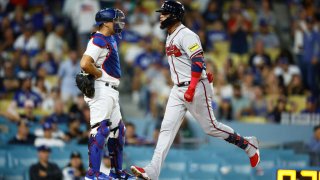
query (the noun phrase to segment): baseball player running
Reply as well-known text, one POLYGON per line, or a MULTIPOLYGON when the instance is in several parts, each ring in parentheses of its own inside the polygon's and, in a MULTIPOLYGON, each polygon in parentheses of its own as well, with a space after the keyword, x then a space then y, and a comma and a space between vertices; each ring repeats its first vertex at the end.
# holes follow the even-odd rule
POLYGON ((95 18, 98 31, 93 33, 81 60, 80 65, 84 72, 77 75, 76 79, 77 85, 81 91, 85 94, 84 98, 90 109, 90 121, 91 129, 88 148, 89 152, 89 169, 86 174, 85 180, 110 179, 137 179, 135 177, 122 170, 123 151, 125 132, 125 128, 120 111, 119 102, 119 93, 117 89, 121 75, 120 64, 117 43, 115 35, 121 36, 121 32, 125 24, 124 22, 125 16, 121 10, 112 8, 101 9, 96 15, 95 18), (109 175, 100 172, 100 167, 104 144, 108 136, 107 146, 111 160, 111 169, 109 175))
POLYGON ((160 170, 178 130, 182 122, 182 120, 187 110, 197 119, 206 134, 215 137, 221 138, 230 143, 234 144, 246 152, 250 159, 251 166, 256 167, 260 160, 257 137, 243 137, 238 134, 231 128, 217 121, 211 108, 212 92, 209 81, 213 80, 212 74, 206 74, 205 69, 205 65, 201 43, 197 35, 181 23, 184 15, 184 7, 179 1, 165 1, 161 8, 155 12, 161 13, 160 18, 160 28, 166 28, 168 32, 166 43, 166 53, 169 62, 172 80, 174 85, 171 91, 163 119, 157 144, 151 161, 147 166, 143 168, 136 166, 131 166, 131 170, 136 176, 146 180, 157 180, 160 174, 160 170))

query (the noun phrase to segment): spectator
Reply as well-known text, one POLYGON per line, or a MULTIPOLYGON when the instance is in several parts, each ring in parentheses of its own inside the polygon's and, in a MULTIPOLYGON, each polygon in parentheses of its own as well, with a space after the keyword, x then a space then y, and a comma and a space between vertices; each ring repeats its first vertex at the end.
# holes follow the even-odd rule
POLYGON ((43 137, 37 137, 34 144, 35 144, 36 147, 43 146, 43 145, 51 147, 63 147, 65 145, 64 142, 60 139, 54 138, 53 135, 52 123, 50 122, 45 122, 43 125, 43 129, 44 133, 43 137))
MULTIPOLYGON (((23 29, 25 25, 27 22, 29 14, 26 12, 25 12, 23 7, 19 5, 15 6, 13 7, 15 7, 14 12, 9 13, 10 26, 13 28, 15 36, 19 35, 22 32, 24 32, 23 29)), ((27 25, 31 25, 30 23, 27 25)))
POLYGON ((233 116, 235 119, 239 119, 244 115, 248 115, 248 114, 250 107, 250 100, 246 97, 242 95, 241 86, 237 84, 233 86, 233 97, 231 100, 232 107, 233 113, 232 111, 233 116))
POLYGON ((59 123, 67 123, 69 119, 68 113, 67 115, 64 111, 64 104, 62 100, 58 99, 56 99, 54 103, 54 111, 50 116, 50 118, 55 119, 56 122, 59 123))
POLYGON ((20 83, 17 77, 15 76, 14 71, 14 64, 12 62, 6 61, 7 62, 3 62, 3 67, 0 67, 1 72, 0 74, 0 78, 3 84, 3 87, 6 92, 12 92, 16 91, 19 87, 20 83))
POLYGON ((214 50, 214 43, 221 41, 225 41, 229 40, 227 39, 228 37, 223 25, 222 22, 217 20, 218 21, 216 21, 212 23, 207 25, 206 34, 206 41, 205 39, 206 45, 204 47, 208 48, 208 50, 214 50))
POLYGON ((294 74, 292 77, 291 81, 288 86, 288 94, 291 95, 304 95, 306 94, 306 90, 303 84, 302 79, 300 74, 294 74))
POLYGON ((52 54, 43 50, 39 53, 38 54, 36 58, 35 58, 37 62, 36 67, 37 71, 38 70, 42 68, 45 70, 48 75, 56 75, 56 74, 58 71, 58 61, 53 58, 52 54))
POLYGON ((207 5, 206 7, 207 7, 202 16, 203 16, 204 20, 208 23, 210 23, 214 22, 218 20, 222 20, 222 16, 221 7, 219 7, 217 1, 213 0, 210 0, 207 5))
POLYGON ((217 116, 219 120, 223 120, 232 121, 233 119, 233 111, 231 103, 231 100, 226 98, 223 98, 220 103, 219 105, 218 116, 217 116))
POLYGON ((301 113, 313 114, 316 115, 314 114, 320 115, 320 107, 317 106, 317 101, 316 97, 310 96, 309 96, 306 101, 306 108, 304 110, 303 109, 301 113))
POLYGON ((241 9, 231 9, 230 15, 230 19, 228 20, 227 25, 230 36, 230 44, 231 42, 230 48, 230 52, 233 53, 237 54, 242 55, 248 52, 249 45, 248 44, 247 38, 248 34, 251 30, 251 22, 246 19, 242 13, 241 9))
POLYGON ((315 31, 314 26, 314 20, 311 16, 306 19, 307 25, 307 29, 303 34, 303 54, 302 63, 300 64, 300 68, 302 72, 304 83, 305 81, 308 88, 309 88, 314 95, 318 94, 318 86, 316 82, 317 70, 318 58, 319 54, 318 50, 320 46, 319 36, 318 32, 315 31))
POLYGON ((263 41, 260 40, 255 42, 254 52, 250 55, 249 62, 250 67, 251 67, 254 72, 260 73, 261 70, 266 66, 271 67, 272 64, 270 56, 265 52, 264 44, 263 41))
POLYGON ((255 116, 266 117, 271 109, 269 109, 269 106, 267 100, 265 99, 265 95, 261 86, 255 86, 254 91, 255 97, 251 104, 251 106, 253 113, 255 116))
MULTIPOLYGON (((58 122, 57 124, 58 120, 56 118, 52 117, 48 117, 44 123, 49 123, 51 124, 52 132, 52 137, 55 138, 59 139, 66 140, 66 137, 64 132, 58 128, 58 122)), ((34 131, 36 132, 34 132, 37 137, 44 137, 44 132, 45 132, 43 128, 44 127, 40 128, 39 128, 34 131)))
POLYGON ((73 27, 76 29, 78 36, 79 49, 81 52, 84 51, 89 37, 90 37, 90 33, 95 22, 94 21, 96 12, 98 12, 100 8, 100 5, 98 0, 81 0, 77 1, 71 0, 66 0, 64 3, 63 12, 69 16, 69 17, 72 21, 73 27))
POLYGON ((100 172, 102 172, 106 174, 110 174, 109 173, 111 169, 111 162, 110 158, 109 153, 108 151, 105 151, 103 155, 103 157, 100 168, 100 172))
POLYGON ((14 49, 17 50, 21 50, 21 51, 26 53, 32 56, 33 56, 38 52, 39 48, 40 48, 39 43, 33 34, 33 28, 31 24, 27 24, 24 28, 23 30, 23 34, 22 34, 18 37, 14 43, 14 49))
POLYGON ((18 126, 18 130, 16 135, 10 140, 9 140, 8 144, 26 145, 33 145, 35 140, 35 136, 33 134, 29 133, 29 129, 30 123, 28 121, 24 120, 20 120, 17 125, 18 126))
POLYGON ((74 139, 79 140, 83 137, 83 133, 80 128, 80 120, 81 122, 80 117, 79 115, 75 115, 73 116, 69 116, 71 117, 68 123, 68 132, 66 132, 66 139, 68 140, 72 140, 74 139))
POLYGON ((31 65, 29 64, 31 64, 29 60, 29 56, 26 54, 22 54, 19 60, 19 66, 15 69, 15 73, 16 75, 19 79, 23 79, 28 77, 32 77, 33 74, 32 73, 31 65))
POLYGON ((287 102, 285 98, 281 97, 277 100, 277 101, 275 106, 272 111, 268 116, 269 120, 272 122, 277 123, 281 123, 281 117, 282 113, 288 112, 287 111, 286 105, 287 107, 287 102))
POLYGON ((300 75, 300 71, 298 67, 296 65, 290 64, 288 58, 284 57, 283 57, 278 60, 278 65, 274 70, 274 74, 277 76, 282 78, 285 86, 288 86, 292 79, 293 75, 297 74, 300 75))
MULTIPOLYGON (((1 36, 3 36, 1 41, 4 42, 0 44, 0 54, 4 51, 9 51, 7 52, 13 51, 14 47, 13 49, 14 39, 15 39, 14 34, 12 28, 6 28, 8 29, 4 29, 3 35, 0 35, 1 36)), ((2 30, 1 31, 2 33, 2 30)))
POLYGON ((255 42, 259 40, 261 40, 266 48, 268 49, 272 49, 279 48, 280 43, 278 37, 274 33, 270 31, 270 27, 267 21, 263 19, 259 21, 259 31, 255 36, 254 38, 255 42))
POLYGON ((31 77, 26 77, 26 78, 21 80, 21 89, 20 89, 15 93, 14 97, 14 101, 19 108, 23 107, 26 100, 31 100, 35 106, 36 107, 40 106, 40 105, 42 101, 41 96, 32 90, 32 81, 31 77))
POLYGON ((261 7, 262 8, 258 11, 258 15, 257 19, 259 23, 261 20, 265 20, 267 23, 268 24, 272 26, 273 28, 276 24, 276 17, 273 11, 272 12, 271 1, 269 0, 262 0, 261 7))
POLYGON ((67 44, 63 38, 64 32, 64 25, 60 24, 55 27, 55 31, 50 33, 47 37, 45 43, 45 48, 47 52, 51 53, 56 60, 60 60, 62 57, 67 48, 67 44))
POLYGON ((307 146, 308 146, 309 150, 309 151, 314 152, 315 152, 319 153, 320 151, 320 125, 318 125, 314 127, 314 132, 313 136, 310 140, 307 146))
POLYGON ((125 136, 126 140, 126 145, 141 145, 150 144, 150 142, 148 142, 145 138, 141 137, 139 137, 136 133, 135 125, 132 123, 128 122, 127 124, 126 122, 126 132, 125 136))
POLYGON ((151 34, 152 29, 150 24, 150 20, 148 16, 144 11, 142 6, 136 6, 134 10, 134 13, 130 16, 129 16, 128 20, 130 25, 130 29, 135 32, 139 34, 141 37, 145 37, 151 34), (140 30, 143 29, 143 31, 140 30))
POLYGON ((66 167, 62 170, 63 176, 63 180, 82 180, 86 173, 82 162, 81 155, 78 151, 73 151, 70 156, 70 160, 66 167))
POLYGON ((24 119, 28 121, 29 122, 37 122, 39 121, 38 117, 34 114, 34 105, 33 101, 29 100, 26 100, 24 103, 24 107, 22 112, 18 112, 15 106, 15 103, 12 103, 9 107, 6 113, 5 111, 2 115, 11 121, 15 122, 19 122, 22 119, 24 119))
MULTIPOLYGON (((55 104, 55 100, 59 99, 60 97, 60 92, 59 88, 55 87, 54 86, 48 94, 47 94, 45 99, 43 100, 42 105, 42 109, 47 112, 53 113, 55 104)), ((44 78, 40 77, 38 78, 44 80, 42 79, 44 78)))
POLYGON ((76 51, 71 51, 69 54, 69 58, 63 62, 61 64, 58 71, 59 81, 62 99, 65 103, 66 102, 71 99, 71 100, 75 98, 80 93, 79 89, 75 86, 75 82, 74 77, 75 79, 76 74, 80 72, 80 66, 78 56, 76 51))
MULTIPOLYGON (((49 96, 48 91, 49 91, 45 83, 45 79, 42 77, 38 77, 37 79, 36 77, 35 84, 32 89, 33 91, 41 96, 41 99, 43 99, 43 101, 46 101, 48 96, 49 96)), ((42 105, 43 107, 43 102, 42 105)))
POLYGON ((79 140, 79 142, 77 143, 82 144, 86 144, 87 146, 88 142, 91 129, 90 122, 89 124, 90 120, 90 110, 88 106, 84 106, 84 108, 82 110, 82 115, 84 116, 82 116, 84 120, 87 127, 85 131, 83 133, 83 138, 79 140))
POLYGON ((55 163, 49 162, 49 157, 51 150, 48 146, 44 146, 44 145, 37 148, 38 150, 38 159, 39 159, 38 163, 32 165, 29 170, 29 174, 30 180, 62 180, 62 175, 61 171, 57 165, 55 163))
POLYGON ((86 123, 84 119, 83 109, 87 106, 87 105, 84 100, 82 93, 79 93, 76 98, 75 100, 70 106, 68 113, 70 117, 74 116, 79 115, 81 119, 81 123, 86 123))
POLYGON ((233 94, 233 92, 232 85, 227 82, 224 75, 220 71, 215 78, 215 86, 213 87, 213 91, 215 94, 216 95, 222 98, 231 98, 233 94))

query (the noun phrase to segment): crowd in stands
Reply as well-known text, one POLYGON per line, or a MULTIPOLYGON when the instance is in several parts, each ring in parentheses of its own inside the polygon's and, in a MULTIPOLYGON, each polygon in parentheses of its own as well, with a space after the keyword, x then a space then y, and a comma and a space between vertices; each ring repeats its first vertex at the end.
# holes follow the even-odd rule
MULTIPOLYGON (((161 6, 162 0, 123 0, 108 1, 88 0, 5 0, 0 2, 0 115, 10 122, 17 123, 17 132, 7 143, 12 144, 25 144, 39 146, 39 163, 31 168, 40 169, 38 175, 44 177, 49 174, 40 168, 47 162, 50 151, 47 146, 63 147, 67 143, 74 141, 80 144, 87 144, 89 125, 89 110, 75 84, 74 76, 80 71, 79 62, 91 32, 95 31, 94 22, 95 14, 99 9, 112 6, 123 10, 127 18, 126 26, 119 45, 123 75, 119 94, 130 94, 132 100, 146 115, 155 119, 157 123, 152 140, 137 136, 134 124, 127 123, 127 144, 151 145, 155 143, 169 93, 172 85, 169 68, 164 51, 165 46, 166 32, 159 28, 159 17, 154 11, 161 6), (59 124, 66 124, 67 128, 63 130, 59 129, 59 124), (33 125, 39 125, 37 129, 29 130, 33 125), (81 124, 87 128, 81 129, 81 124)), ((320 85, 320 2, 315 0, 293 0, 281 1, 288 9, 280 15, 288 15, 289 28, 283 31, 274 7, 274 2, 270 0, 182 0, 186 9, 184 24, 200 36, 207 68, 214 74, 213 88, 214 98, 212 107, 218 120, 271 123, 282 123, 285 114, 307 114, 320 122, 320 107, 319 103, 320 85), (287 42, 282 37, 285 33, 291 39, 287 42)), ((182 126, 181 137, 193 137, 187 123, 182 126)), ((70 166, 80 166, 81 161, 73 160, 80 157, 76 153, 71 155, 70 166)), ((7 127, 0 125, 0 132, 5 132, 7 127)), ((61 176, 66 172, 57 172, 54 176, 61 176)), ((317 128, 317 139, 319 143, 319 128, 317 128)), ((81 168, 77 174, 84 173, 81 168)), ((310 145, 311 149, 319 146, 310 145)))

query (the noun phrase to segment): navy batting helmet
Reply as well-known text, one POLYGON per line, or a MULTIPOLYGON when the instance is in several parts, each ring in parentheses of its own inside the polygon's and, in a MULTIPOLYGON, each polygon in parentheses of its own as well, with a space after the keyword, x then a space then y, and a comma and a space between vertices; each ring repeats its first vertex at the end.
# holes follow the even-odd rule
POLYGON ((168 0, 164 2, 159 10, 156 10, 156 12, 164 13, 168 13, 173 15, 176 18, 181 21, 182 21, 185 11, 185 9, 183 5, 178 1, 170 0, 168 0))
POLYGON ((114 8, 105 8, 96 13, 95 19, 97 27, 98 25, 99 27, 102 23, 107 22, 113 22, 114 24, 114 29, 115 33, 121 33, 122 29, 124 28, 125 24, 124 19, 125 21, 125 16, 123 12, 121 10, 114 8))

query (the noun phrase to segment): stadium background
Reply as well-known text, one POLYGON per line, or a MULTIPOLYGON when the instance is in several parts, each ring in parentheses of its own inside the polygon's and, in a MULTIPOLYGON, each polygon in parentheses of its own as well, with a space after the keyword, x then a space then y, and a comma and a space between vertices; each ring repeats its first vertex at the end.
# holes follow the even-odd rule
MULTIPOLYGON (((319 25, 320 17, 319 0, 287 0, 283 1, 253 0, 181 0, 186 9, 184 24, 200 36, 207 63, 207 70, 213 72, 215 78, 213 83, 215 98, 212 103, 217 119, 231 125, 238 132, 244 135, 256 135, 261 141, 261 165, 254 169, 250 168, 249 160, 244 153, 223 141, 206 136, 191 116, 187 115, 165 162, 160 179, 253 179, 276 179, 276 168, 301 169, 317 169, 320 164, 320 122, 319 91, 320 65, 320 44, 319 25)), ((122 9, 127 17, 127 22, 120 46, 122 70, 123 74, 120 87, 120 103, 124 119, 127 123, 127 144, 125 148, 125 164, 127 168, 132 164, 143 165, 151 159, 169 91, 172 85, 164 51, 165 32, 159 29, 158 15, 153 11, 161 6, 162 1, 144 0, 137 1, 131 0, 118 1, 106 0, 1 0, 0 5, 0 130, 0 179, 29 179, 28 171, 30 166, 38 161, 36 146, 46 141, 52 142, 50 161, 55 162, 62 169, 68 164, 71 151, 76 150, 81 153, 84 166, 88 165, 87 159, 88 109, 75 85, 74 76, 79 70, 79 61, 89 38, 90 32, 94 31, 94 15, 100 8, 113 7, 122 9), (26 136, 23 146, 14 137, 26 136), (44 133, 52 138, 47 139, 42 137, 44 133)))

